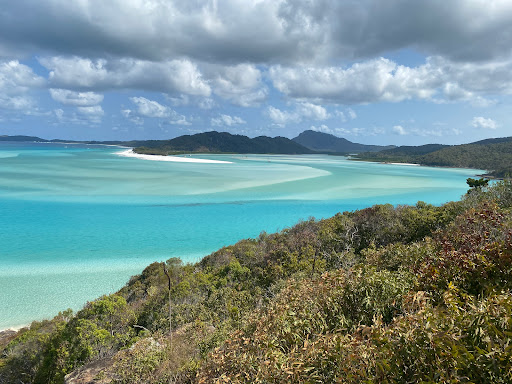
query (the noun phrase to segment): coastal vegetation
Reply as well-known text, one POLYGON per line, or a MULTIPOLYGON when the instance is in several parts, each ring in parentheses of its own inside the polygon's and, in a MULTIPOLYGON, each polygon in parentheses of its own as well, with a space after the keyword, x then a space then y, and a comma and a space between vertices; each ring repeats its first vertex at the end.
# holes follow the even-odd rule
POLYGON ((362 153, 355 157, 356 159, 370 161, 395 162, 415 163, 424 165, 435 166, 460 167, 479 169, 483 169, 488 171, 488 176, 499 178, 508 177, 512 174, 512 137, 507 138, 489 139, 469 144, 451 146, 429 145, 417 147, 403 147, 375 152, 362 153))
POLYGON ((512 182, 506 180, 476 188, 460 200, 436 207, 419 201, 415 206, 379 205, 321 220, 309 219, 275 234, 262 233, 257 239, 247 239, 214 252, 195 264, 184 264, 177 258, 150 265, 118 292, 90 302, 79 312, 64 311, 53 319, 37 322, 13 335, 0 339, 0 383, 84 383, 94 378, 99 383, 362 383, 460 383, 477 382, 510 383, 512 378, 512 182))

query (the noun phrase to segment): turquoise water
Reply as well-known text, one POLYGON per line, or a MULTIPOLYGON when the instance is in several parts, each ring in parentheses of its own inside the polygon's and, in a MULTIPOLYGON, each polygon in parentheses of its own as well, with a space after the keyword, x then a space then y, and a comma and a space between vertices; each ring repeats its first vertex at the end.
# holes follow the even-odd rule
POLYGON ((263 230, 272 232, 292 225, 301 219, 329 217, 340 211, 357 209, 378 203, 413 204, 420 200, 435 204, 458 199, 467 189, 465 179, 480 172, 476 170, 435 168, 355 162, 343 158, 319 155, 310 156, 216 155, 194 157, 231 161, 227 164, 159 162, 117 156, 122 149, 114 147, 0 142, 0 329, 29 323, 33 320, 50 317, 67 308, 79 309, 86 301, 121 288, 132 275, 139 273, 149 263, 175 257, 192 262, 223 246, 244 238, 257 236, 263 230))

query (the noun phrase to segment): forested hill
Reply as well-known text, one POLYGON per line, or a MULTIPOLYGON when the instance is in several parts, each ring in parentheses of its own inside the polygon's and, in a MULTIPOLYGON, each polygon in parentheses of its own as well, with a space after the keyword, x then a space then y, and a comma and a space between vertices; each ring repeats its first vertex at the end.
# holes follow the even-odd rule
POLYGON ((490 139, 468 144, 449 146, 435 145, 428 145, 416 147, 400 147, 375 153, 367 152, 354 157, 357 159, 372 161, 417 163, 423 165, 436 166, 459 167, 481 169, 487 170, 489 176, 498 177, 504 177, 512 175, 512 137, 505 138, 490 139))
POLYGON ((386 149, 394 148, 396 146, 389 146, 367 145, 350 142, 349 140, 325 133, 308 130, 303 132, 293 139, 292 140, 312 150, 320 152, 351 153, 369 152, 380 151, 386 149))
POLYGON ((61 143, 66 142, 86 144, 97 144, 120 145, 134 147, 136 153, 164 155, 187 152, 234 153, 277 154, 309 154, 315 152, 287 138, 281 137, 277 137, 273 138, 265 136, 251 138, 241 135, 233 135, 229 133, 212 131, 193 135, 186 135, 168 140, 143 140, 121 141, 80 141, 56 139, 49 140, 32 136, 10 136, 4 135, 0 136, 0 141, 29 142, 50 142, 61 143))
POLYGON ((379 205, 353 212, 346 212, 321 221, 309 220, 275 234, 262 233, 257 239, 248 239, 218 250, 197 263, 186 265, 175 259, 150 265, 118 292, 92 301, 76 314, 66 310, 51 320, 36 322, 16 334, 0 333, 0 383, 108 384, 221 383, 512 383, 512 185, 510 181, 501 181, 492 186, 476 189, 459 201, 436 207, 421 202, 414 206, 379 205))
POLYGON ((308 154, 314 152, 289 139, 282 137, 277 137, 273 138, 262 136, 251 138, 241 135, 233 135, 229 133, 212 131, 193 135, 185 135, 169 140, 141 141, 131 142, 127 143, 136 147, 135 152, 139 153, 164 155, 179 152, 201 152, 224 153, 243 153, 266 154, 308 154))
POLYGON ((4 135, 0 135, 0 141, 24 142, 42 142, 47 141, 43 139, 38 137, 30 136, 17 135, 13 136, 4 135))

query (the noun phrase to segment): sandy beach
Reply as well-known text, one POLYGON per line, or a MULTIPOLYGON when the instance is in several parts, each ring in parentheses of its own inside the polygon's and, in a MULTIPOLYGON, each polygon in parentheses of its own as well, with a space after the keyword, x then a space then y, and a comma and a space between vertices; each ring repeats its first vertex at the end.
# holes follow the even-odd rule
POLYGON ((420 164, 410 163, 406 163, 390 162, 384 162, 384 164, 399 165, 416 166, 421 166, 420 164))
POLYGON ((140 154, 134 153, 132 149, 128 149, 128 150, 117 152, 117 155, 125 157, 131 157, 145 160, 160 161, 180 162, 193 163, 207 163, 226 164, 230 164, 233 162, 225 161, 193 158, 189 157, 170 156, 152 155, 140 154))

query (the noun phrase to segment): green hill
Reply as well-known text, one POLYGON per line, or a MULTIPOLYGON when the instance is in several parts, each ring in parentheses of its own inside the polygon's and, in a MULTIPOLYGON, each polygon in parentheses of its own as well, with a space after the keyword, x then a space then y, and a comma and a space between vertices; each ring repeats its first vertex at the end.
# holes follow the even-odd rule
POLYGON ((366 145, 351 142, 343 138, 340 138, 333 135, 314 131, 308 130, 303 132, 293 139, 292 140, 311 150, 319 152, 351 153, 370 152, 379 151, 387 149, 394 148, 394 146, 388 146, 366 145))
POLYGON ((487 171, 489 176, 498 177, 504 177, 512 175, 512 137, 507 138, 489 139, 469 144, 449 146, 435 145, 429 145, 417 147, 400 147, 375 153, 364 153, 357 156, 355 159, 373 161, 418 163, 422 165, 456 167, 483 169, 487 171))
POLYGON ((43 139, 38 137, 30 136, 17 135, 17 136, 0 135, 0 141, 24 142, 38 142, 47 141, 43 139))
POLYGON ((437 207, 420 202, 415 206, 379 205, 317 221, 312 219, 274 234, 263 233, 256 239, 248 239, 218 250, 195 264, 182 264, 179 259, 167 260, 165 273, 162 263, 153 263, 118 292, 91 302, 75 314, 67 310, 49 321, 36 322, 15 334, 0 334, 0 383, 65 383, 113 383, 363 383, 511 383, 512 372, 512 183, 503 180, 493 186, 472 192, 459 201, 437 207))
POLYGON ((229 133, 212 131, 193 135, 185 135, 169 140, 147 141, 130 142, 129 145, 136 145, 135 152, 139 153, 154 154, 169 154, 177 152, 201 152, 224 153, 243 153, 266 154, 303 154, 312 153, 312 151, 284 137, 278 137, 272 138, 264 136, 253 138, 240 135, 233 135, 229 133))
POLYGON ((382 151, 383 156, 406 156, 423 155, 440 150, 446 148, 450 147, 449 145, 435 144, 425 144, 427 145, 415 146, 402 146, 391 149, 387 149, 382 151))

